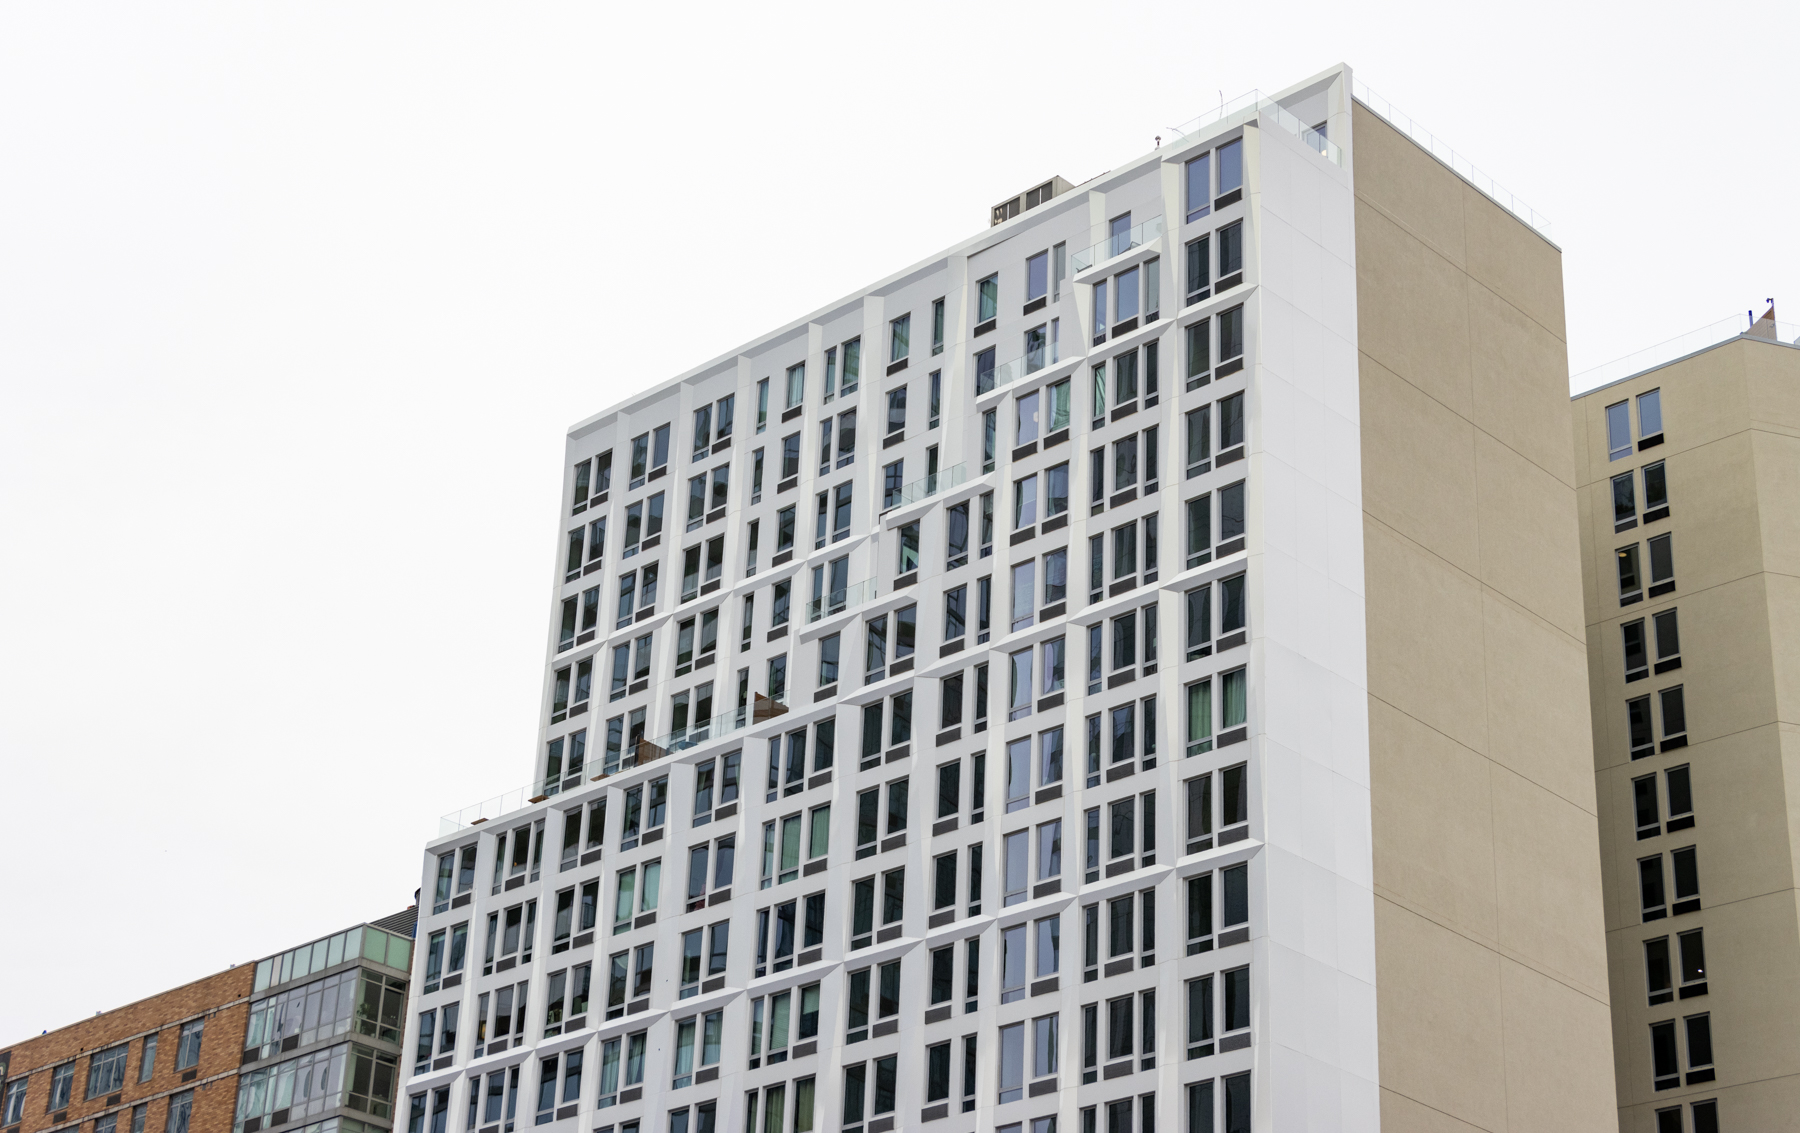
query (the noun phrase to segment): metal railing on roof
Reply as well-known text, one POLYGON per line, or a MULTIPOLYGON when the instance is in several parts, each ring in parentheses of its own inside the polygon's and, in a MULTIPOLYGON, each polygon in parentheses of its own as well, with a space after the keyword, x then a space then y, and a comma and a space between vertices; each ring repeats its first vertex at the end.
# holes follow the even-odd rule
POLYGON ((1496 202, 1548 238, 1551 232, 1551 221, 1477 168, 1469 161, 1358 80, 1354 83, 1353 92, 1356 99, 1496 202))
POLYGON ((1679 335, 1662 342, 1572 376, 1570 383, 1575 397, 1677 360, 1712 346, 1740 337, 1748 337, 1800 347, 1800 326, 1765 318, 1752 322, 1745 316, 1733 315, 1679 335))

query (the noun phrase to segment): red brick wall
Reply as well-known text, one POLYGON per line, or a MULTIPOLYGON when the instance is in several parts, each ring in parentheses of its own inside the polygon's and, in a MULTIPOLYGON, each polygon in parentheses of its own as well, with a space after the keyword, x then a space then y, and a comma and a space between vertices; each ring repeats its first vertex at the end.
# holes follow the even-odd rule
POLYGON ((132 1107, 149 1100, 145 1133, 163 1133, 169 1095, 191 1088, 195 1090, 191 1133, 229 1133, 234 1114, 237 1076, 255 965, 246 964, 0 1050, 0 1054, 10 1054, 8 1082, 30 1075, 22 1120, 2 1133, 38 1133, 119 1112, 118 1133, 129 1133, 132 1107), (124 1085, 116 1103, 107 1106, 109 1096, 85 1099, 90 1054, 130 1040, 124 1085), (174 1070, 181 1021, 204 1016, 205 1028, 199 1063, 190 1082, 174 1070), (47 1113, 52 1068, 75 1059, 75 1073, 70 1106, 58 1114, 47 1113), (143 1038, 153 1030, 159 1034, 152 1079, 139 1083, 143 1038))

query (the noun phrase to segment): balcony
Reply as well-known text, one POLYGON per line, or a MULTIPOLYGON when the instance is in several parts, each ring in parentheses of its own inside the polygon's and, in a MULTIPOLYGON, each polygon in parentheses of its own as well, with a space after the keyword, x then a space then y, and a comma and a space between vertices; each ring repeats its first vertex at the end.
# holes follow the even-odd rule
POLYGON ((832 592, 824 597, 812 600, 807 606, 807 620, 809 624, 870 602, 878 595, 876 580, 871 579, 832 592))
POLYGON ((884 502, 883 512, 906 506, 945 491, 952 490, 967 480, 967 463, 956 465, 947 470, 923 478, 904 485, 891 501, 884 502))
POLYGON ((635 762, 622 766, 635 766, 652 761, 672 752, 681 752, 787 713, 785 695, 771 699, 754 693, 752 704, 675 731, 654 740, 640 740, 634 754, 635 762))
POLYGON ((1071 259, 1072 274, 1078 275, 1094 265, 1125 254, 1131 250, 1160 238, 1164 231, 1164 217, 1156 216, 1124 232, 1113 235, 1090 247, 1074 253, 1071 259))
MULTIPOLYGON (((604 767, 590 779, 597 780, 618 772, 653 762, 675 752, 681 752, 789 713, 783 697, 769 698, 754 693, 753 704, 654 739, 642 737, 623 751, 617 766, 604 767)), ((594 769, 589 765, 552 778, 544 778, 443 816, 440 821, 440 836, 445 836, 532 806, 579 784, 584 775, 594 769)))

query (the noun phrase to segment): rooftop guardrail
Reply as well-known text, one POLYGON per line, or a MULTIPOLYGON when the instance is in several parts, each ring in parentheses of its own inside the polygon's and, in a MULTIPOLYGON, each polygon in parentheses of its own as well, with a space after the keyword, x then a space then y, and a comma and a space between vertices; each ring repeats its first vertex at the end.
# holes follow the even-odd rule
POLYGON ((1757 319, 1753 322, 1746 316, 1733 315, 1676 336, 1658 344, 1574 375, 1570 383, 1575 397, 1677 360, 1720 343, 1740 337, 1751 337, 1800 347, 1800 326, 1767 318, 1757 319))

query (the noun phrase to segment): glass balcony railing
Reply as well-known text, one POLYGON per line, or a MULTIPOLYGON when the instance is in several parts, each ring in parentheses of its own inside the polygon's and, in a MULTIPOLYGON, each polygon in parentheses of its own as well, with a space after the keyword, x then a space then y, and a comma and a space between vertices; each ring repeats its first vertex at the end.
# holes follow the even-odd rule
POLYGON ((976 374, 976 393, 981 395, 1060 363, 1060 350, 1058 342, 1051 342, 1031 348, 1023 355, 1000 365, 983 368, 978 360, 976 374))
POLYGON ((1127 231, 1115 234, 1090 247, 1074 253, 1072 260, 1072 271, 1077 274, 1096 264, 1113 258, 1160 237, 1164 230, 1164 218, 1158 215, 1131 228, 1127 231))
POLYGON ((569 776, 583 776, 598 769, 598 777, 645 764, 753 726, 788 713, 785 695, 771 698, 755 693, 752 705, 734 710, 661 737, 640 739, 625 748, 615 765, 595 766, 573 769, 559 776, 543 779, 442 816, 440 823, 440 836, 502 817, 558 794, 569 776))
POLYGON ((790 711, 785 703, 786 695, 770 698, 755 693, 752 704, 672 732, 654 740, 641 740, 635 753, 635 763, 624 763, 631 766, 648 762, 673 752, 680 752, 784 714, 790 711))
POLYGON ((985 369, 978 366, 976 374, 976 393, 980 395, 1014 382, 1026 374, 1027 359, 1024 355, 1004 363, 985 369))
MULTIPOLYGON (((1343 165, 1343 152, 1322 133, 1303 123, 1284 107, 1266 97, 1258 90, 1252 90, 1181 126, 1171 128, 1175 138, 1170 144, 1179 144, 1203 129, 1209 128, 1216 132, 1260 116, 1299 138, 1305 144, 1335 164, 1343 165)), ((1357 83, 1357 97, 1362 97, 1363 87, 1357 83)))
POLYGON ((807 607, 807 622, 811 623, 862 605, 873 600, 877 594, 876 581, 871 579, 832 592, 821 598, 812 600, 807 607))
POLYGON ((959 464, 949 469, 904 485, 891 501, 885 504, 884 511, 910 504, 954 488, 967 480, 967 464, 959 464))

